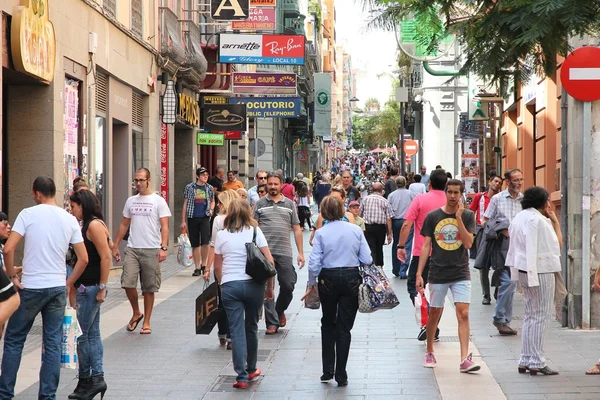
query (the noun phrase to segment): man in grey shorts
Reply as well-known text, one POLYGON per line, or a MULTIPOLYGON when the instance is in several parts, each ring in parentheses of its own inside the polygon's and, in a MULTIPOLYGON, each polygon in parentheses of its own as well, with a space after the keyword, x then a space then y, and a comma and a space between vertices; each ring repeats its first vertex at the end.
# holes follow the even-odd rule
POLYGON ((166 202, 162 197, 154 193, 150 187, 150 172, 144 167, 136 171, 134 181, 138 194, 128 198, 123 211, 123 218, 114 242, 113 256, 118 263, 121 259, 119 249, 119 244, 130 227, 130 234, 124 254, 124 264, 121 279, 121 286, 125 290, 132 307, 133 315, 125 330, 130 332, 135 330, 142 319, 144 320, 140 334, 151 334, 150 322, 154 301, 155 293, 159 290, 161 283, 160 263, 166 259, 169 230, 168 229, 168 219, 171 215, 170 211, 166 202), (144 302, 144 315, 140 310, 138 302, 137 282, 139 276, 144 302))

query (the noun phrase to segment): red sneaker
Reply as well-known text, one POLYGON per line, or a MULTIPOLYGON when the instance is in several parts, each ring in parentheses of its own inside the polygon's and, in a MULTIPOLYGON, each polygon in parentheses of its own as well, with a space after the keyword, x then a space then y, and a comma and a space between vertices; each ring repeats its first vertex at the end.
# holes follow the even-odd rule
POLYGON ((260 376, 261 372, 262 372, 260 368, 256 367, 258 368, 253 372, 248 375, 249 382, 260 376))
POLYGON ((235 381, 237 382, 233 383, 233 387, 239 389, 246 389, 248 387, 248 383, 247 382, 235 381))

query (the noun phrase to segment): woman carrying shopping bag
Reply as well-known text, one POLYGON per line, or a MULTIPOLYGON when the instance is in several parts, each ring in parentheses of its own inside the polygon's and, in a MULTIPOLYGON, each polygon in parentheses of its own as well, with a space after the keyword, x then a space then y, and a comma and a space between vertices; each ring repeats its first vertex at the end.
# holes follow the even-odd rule
POLYGON ((214 246, 215 258, 214 264, 216 280, 221 284, 222 299, 227 315, 232 342, 232 355, 234 370, 238 374, 233 387, 240 389, 248 388, 248 383, 260 375, 262 371, 257 366, 258 338, 258 327, 259 313, 265 299, 270 300, 274 297, 273 291, 274 279, 270 278, 267 283, 255 281, 250 275, 246 274, 247 251, 246 244, 252 242, 256 231, 256 244, 262 253, 270 263, 275 264, 265 238, 256 221, 251 218, 252 209, 246 200, 235 199, 229 204, 227 216, 224 221, 224 229, 217 233, 214 246))
POLYGON ((77 219, 83 223, 82 233, 89 260, 87 266, 81 276, 75 283, 77 306, 77 317, 82 333, 77 340, 77 351, 79 367, 79 380, 75 390, 68 399, 83 399, 92 398, 99 393, 103 397, 108 387, 104 380, 103 361, 103 346, 100 331, 100 311, 101 305, 106 299, 107 291, 106 287, 111 265, 111 251, 109 245, 109 232, 104 222, 98 200, 92 192, 87 190, 82 190, 74 193, 70 196, 71 212, 77 219))
POLYGON ((320 381, 325 382, 335 378, 339 386, 345 386, 349 383, 346 368, 351 342, 351 332, 358 309, 358 292, 362 281, 359 271, 360 264, 372 264, 370 248, 359 226, 343 221, 345 211, 343 199, 333 196, 327 196, 321 203, 321 216, 329 222, 316 231, 308 266, 309 278, 307 290, 302 300, 306 299, 316 291, 318 277, 318 292, 322 308, 321 330, 323 374, 320 381))

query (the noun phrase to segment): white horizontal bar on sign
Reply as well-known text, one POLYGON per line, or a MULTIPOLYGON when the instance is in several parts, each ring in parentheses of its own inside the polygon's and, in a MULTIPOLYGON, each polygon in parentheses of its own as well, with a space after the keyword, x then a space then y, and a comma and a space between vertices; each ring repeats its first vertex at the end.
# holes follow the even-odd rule
POLYGON ((569 73, 569 80, 600 80, 600 68, 570 68, 569 73))

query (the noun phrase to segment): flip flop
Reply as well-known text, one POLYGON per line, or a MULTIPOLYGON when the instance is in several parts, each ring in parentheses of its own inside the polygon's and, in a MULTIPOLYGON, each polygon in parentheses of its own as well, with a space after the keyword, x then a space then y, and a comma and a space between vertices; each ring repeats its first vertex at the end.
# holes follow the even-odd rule
POLYGON ((131 332, 135 331, 139 323, 144 317, 143 313, 142 315, 136 320, 131 319, 126 328, 126 331, 131 332), (133 328, 130 328, 131 327, 133 328))
POLYGON ((140 334, 150 334, 152 333, 151 328, 143 328, 140 330, 140 334))
POLYGON ((585 374, 588 375, 600 375, 600 363, 598 363, 594 365, 594 367, 589 370, 585 371, 585 374))

